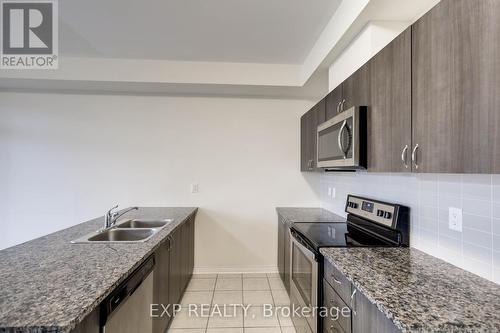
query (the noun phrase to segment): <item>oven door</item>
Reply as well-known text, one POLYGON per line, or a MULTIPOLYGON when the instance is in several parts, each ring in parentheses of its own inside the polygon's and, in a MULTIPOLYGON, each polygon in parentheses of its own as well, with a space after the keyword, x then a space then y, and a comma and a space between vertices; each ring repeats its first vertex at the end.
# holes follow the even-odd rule
MULTIPOLYGON (((291 300, 292 306, 303 308, 308 308, 312 311, 316 311, 318 304, 318 272, 319 266, 315 254, 309 249, 302 244, 291 233, 291 249, 290 253, 291 259, 290 271, 291 289, 291 300)), ((310 332, 317 333, 318 327, 318 321, 316 315, 301 317, 293 317, 292 319, 297 332, 310 332)))
POLYGON ((324 168, 345 168, 349 167, 354 168, 364 167, 364 158, 360 155, 366 136, 360 132, 365 131, 366 117, 365 108, 358 108, 354 107, 343 112, 317 127, 317 166, 324 168))

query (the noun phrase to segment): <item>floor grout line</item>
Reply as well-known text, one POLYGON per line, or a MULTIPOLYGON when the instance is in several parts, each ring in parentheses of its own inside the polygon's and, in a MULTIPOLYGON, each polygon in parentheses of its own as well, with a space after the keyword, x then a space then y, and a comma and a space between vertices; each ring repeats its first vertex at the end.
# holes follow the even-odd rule
MULTIPOLYGON (((271 328, 276 329, 283 333, 285 328, 290 326, 282 326, 282 325, 277 313, 275 313, 278 326, 253 326, 245 327, 246 322, 245 320, 245 316, 243 316, 243 322, 242 326, 230 327, 209 327, 210 318, 208 318, 205 328, 199 328, 200 331, 204 331, 204 333, 207 333, 209 329, 228 329, 232 328, 241 329, 243 333, 245 333, 246 329, 253 328, 261 328, 259 329, 271 328)), ((214 280, 215 278, 214 287, 210 290, 200 290, 196 292, 212 292, 210 303, 210 307, 211 309, 214 305, 215 292, 217 291, 217 281, 222 280, 220 277, 221 274, 216 274, 214 280)), ((271 286, 270 277, 267 272, 265 277, 268 286, 268 290, 247 290, 250 291, 268 291, 271 295, 272 303, 273 307, 276 307, 276 301, 271 286)), ((243 279, 243 273, 240 278, 241 280, 241 290, 234 290, 235 291, 241 291, 242 305, 245 304, 244 296, 243 279)), ((178 327, 180 328, 170 329, 169 330, 174 330, 180 332, 184 330, 198 330, 195 328, 190 328, 178 327)), ((234 291, 232 290, 219 290, 219 292, 229 292, 234 291)), ((263 308, 263 305, 255 305, 251 307, 263 308)), ((273 289, 277 291, 282 290, 281 288, 279 289, 273 289)))

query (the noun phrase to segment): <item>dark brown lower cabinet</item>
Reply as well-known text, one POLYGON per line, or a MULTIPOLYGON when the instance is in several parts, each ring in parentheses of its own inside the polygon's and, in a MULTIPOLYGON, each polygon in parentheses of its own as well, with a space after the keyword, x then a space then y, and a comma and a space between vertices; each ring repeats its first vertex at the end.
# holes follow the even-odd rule
POLYGON ((351 311, 348 306, 329 284, 326 280, 323 280, 323 305, 325 308, 334 309, 327 314, 322 320, 323 324, 323 332, 330 333, 351 333, 351 311))
POLYGON ((94 310, 77 325, 74 329, 69 332, 71 333, 100 333, 101 329, 100 330, 99 315, 99 308, 98 308, 94 310))
MULTIPOLYGON (((167 307, 170 303, 169 290, 170 252, 170 240, 168 238, 155 252, 154 288, 153 303, 158 305, 158 317, 153 317, 153 333, 164 333, 170 323, 171 317, 167 315, 159 316, 163 314, 163 310, 162 305, 167 307)), ((171 315, 171 312, 167 313, 171 315)))
POLYGON ((283 282, 288 293, 290 292, 290 240, 289 227, 287 222, 280 216, 278 216, 278 259, 277 257, 278 265, 278 269, 282 282, 283 282))
POLYGON ((352 308, 352 333, 392 333, 401 332, 388 318, 357 289, 353 287, 353 292, 354 294, 352 308))
POLYGON ((181 295, 181 276, 182 254, 182 250, 181 246, 182 240, 182 234, 180 226, 172 233, 170 237, 171 247, 170 255, 169 276, 169 304, 175 304, 179 303, 181 295))
POLYGON ((356 288, 352 285, 346 277, 327 260, 325 259, 324 264, 323 283, 323 307, 333 309, 333 316, 331 311, 328 316, 322 318, 322 333, 391 333, 402 332, 387 317, 356 288), (342 294, 342 298, 339 294, 342 294))
POLYGON ((176 228, 170 238, 171 245, 170 258, 170 272, 169 294, 170 304, 175 304, 180 302, 181 297, 185 290, 192 276, 194 264, 194 214, 185 222, 176 228))

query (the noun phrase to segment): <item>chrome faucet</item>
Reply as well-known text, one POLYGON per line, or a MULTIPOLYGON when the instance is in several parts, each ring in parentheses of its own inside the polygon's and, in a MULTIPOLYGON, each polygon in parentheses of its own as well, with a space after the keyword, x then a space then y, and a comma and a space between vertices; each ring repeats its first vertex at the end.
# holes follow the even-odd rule
POLYGON ((132 207, 120 213, 116 212, 113 212, 113 210, 117 209, 119 205, 116 205, 108 211, 105 215, 105 222, 104 229, 108 229, 115 225, 117 220, 122 216, 127 213, 133 210, 138 210, 138 207, 132 207))

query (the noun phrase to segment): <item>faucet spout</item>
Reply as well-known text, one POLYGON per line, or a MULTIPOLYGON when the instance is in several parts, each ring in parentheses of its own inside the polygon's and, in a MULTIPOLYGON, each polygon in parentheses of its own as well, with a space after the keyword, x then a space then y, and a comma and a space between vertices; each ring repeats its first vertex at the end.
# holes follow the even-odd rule
POLYGON ((106 213, 105 218, 104 230, 111 228, 121 216, 133 210, 138 210, 138 207, 132 207, 128 209, 127 209, 120 213, 116 212, 113 212, 113 210, 117 209, 119 205, 117 205, 112 208, 106 213))
POLYGON ((131 207, 120 213, 114 213, 112 217, 111 224, 112 227, 120 217, 129 212, 134 210, 138 210, 138 207, 131 207))

